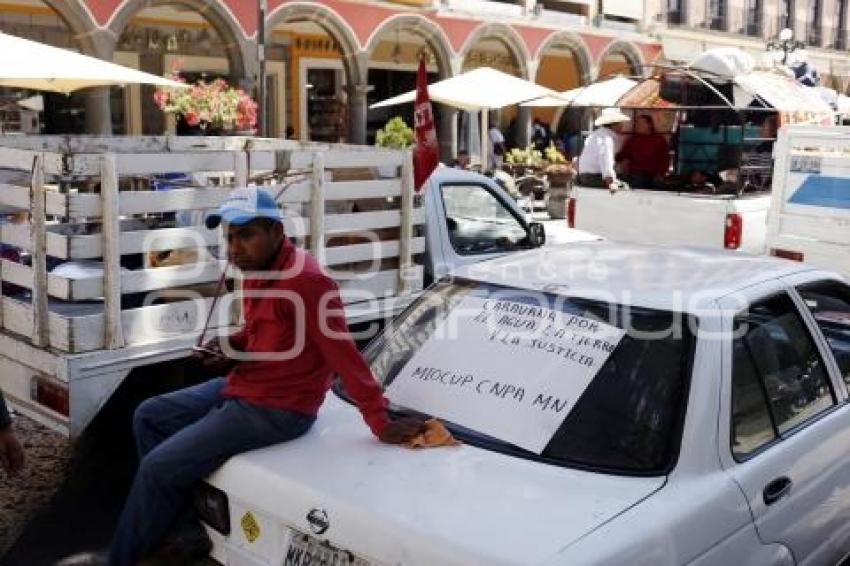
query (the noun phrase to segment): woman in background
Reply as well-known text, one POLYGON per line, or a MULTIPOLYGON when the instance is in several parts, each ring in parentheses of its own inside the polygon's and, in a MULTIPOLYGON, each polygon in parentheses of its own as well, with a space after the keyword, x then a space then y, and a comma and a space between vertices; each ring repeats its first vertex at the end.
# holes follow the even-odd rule
POLYGON ((668 171, 670 163, 669 145, 663 135, 657 134, 652 117, 646 113, 638 116, 635 122, 634 130, 628 137, 617 156, 617 160, 621 166, 623 179, 633 188, 650 189, 657 187, 661 184, 668 171))

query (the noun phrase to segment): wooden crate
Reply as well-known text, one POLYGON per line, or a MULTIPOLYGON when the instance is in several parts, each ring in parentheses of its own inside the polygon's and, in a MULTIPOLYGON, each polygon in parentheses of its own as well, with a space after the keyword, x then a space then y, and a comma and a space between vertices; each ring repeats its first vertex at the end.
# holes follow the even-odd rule
MULTIPOLYGON (((213 300, 210 292, 226 263, 211 256, 198 263, 160 267, 122 268, 122 258, 178 249, 199 249, 220 244, 220 233, 201 226, 170 226, 162 218, 179 211, 207 210, 219 206, 233 186, 243 186, 253 178, 280 197, 286 233, 305 245, 338 278, 346 304, 404 296, 422 289, 422 270, 412 262, 412 256, 424 252, 424 237, 413 237, 413 226, 425 222, 424 210, 414 201, 410 153, 343 145, 305 144, 285 140, 242 138, 0 136, 0 169, 13 173, 0 183, 0 208, 29 210, 30 218, 25 223, 0 225, 0 241, 32 255, 30 266, 5 259, 0 262, 0 280, 30 290, 27 296, 3 296, 0 305, 0 322, 5 330, 29 339, 36 346, 67 352, 84 352, 152 342, 201 331, 213 300), (102 273, 70 278, 47 271, 48 257, 59 261, 96 260, 103 263, 102 273), (169 172, 188 173, 206 185, 160 191, 150 190, 150 177, 169 172), (393 165, 399 173, 395 178, 367 178, 364 169, 393 165), (283 187, 271 174, 298 174, 298 180, 283 187), (131 299, 142 304, 127 305, 131 299)), ((233 324, 232 295, 220 299, 210 327, 233 324)))

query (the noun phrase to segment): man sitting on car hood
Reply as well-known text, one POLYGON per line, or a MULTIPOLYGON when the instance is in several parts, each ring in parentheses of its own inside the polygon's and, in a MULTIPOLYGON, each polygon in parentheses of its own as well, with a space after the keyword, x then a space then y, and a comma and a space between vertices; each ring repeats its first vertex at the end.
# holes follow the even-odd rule
POLYGON ((233 335, 214 339, 194 355, 207 368, 219 368, 228 375, 142 402, 134 416, 134 432, 141 463, 123 511, 111 550, 110 563, 118 565, 132 565, 156 549, 167 532, 189 533, 189 540, 179 538, 165 548, 165 554, 207 554, 211 544, 190 511, 188 494, 192 485, 215 470, 233 455, 298 438, 310 429, 336 372, 374 434, 385 443, 402 443, 423 431, 423 421, 410 418, 391 421, 387 413, 388 402, 349 334, 338 288, 309 253, 293 245, 285 236, 279 210, 273 197, 263 189, 252 187, 235 189, 218 211, 207 218, 207 227, 215 230, 222 222, 226 235, 228 259, 243 272, 244 329, 233 335))

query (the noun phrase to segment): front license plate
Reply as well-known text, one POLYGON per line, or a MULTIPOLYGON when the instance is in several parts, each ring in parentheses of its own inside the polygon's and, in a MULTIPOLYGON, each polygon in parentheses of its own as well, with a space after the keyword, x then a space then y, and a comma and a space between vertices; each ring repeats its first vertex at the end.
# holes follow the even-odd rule
POLYGON ((284 566, 371 566, 371 562, 355 556, 347 550, 335 548, 327 542, 306 534, 293 532, 292 541, 287 551, 284 566))

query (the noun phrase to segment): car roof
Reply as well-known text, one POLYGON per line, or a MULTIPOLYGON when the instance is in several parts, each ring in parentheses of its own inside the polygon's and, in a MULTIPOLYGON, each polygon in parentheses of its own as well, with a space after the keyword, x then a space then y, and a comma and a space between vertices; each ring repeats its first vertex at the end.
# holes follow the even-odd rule
POLYGON ((431 181, 437 183, 453 182, 468 183, 494 183, 492 179, 481 174, 473 171, 446 166, 434 169, 431 177, 431 181))
POLYGON ((600 300, 607 302, 682 312, 695 312, 718 299, 750 286, 797 273, 819 271, 814 267, 801 263, 732 251, 692 247, 625 243, 603 240, 546 246, 528 252, 512 254, 460 268, 453 272, 454 276, 506 286, 600 300))

